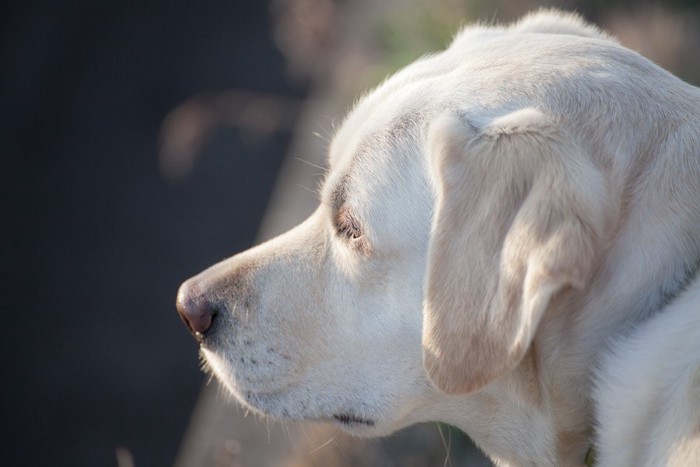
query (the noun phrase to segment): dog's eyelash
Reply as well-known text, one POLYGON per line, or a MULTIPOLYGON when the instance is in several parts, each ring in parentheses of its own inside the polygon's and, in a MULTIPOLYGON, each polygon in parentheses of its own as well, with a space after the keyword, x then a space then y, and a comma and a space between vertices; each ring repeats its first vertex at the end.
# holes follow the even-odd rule
POLYGON ((362 232, 359 224, 356 219, 355 219, 346 212, 342 210, 338 215, 336 225, 337 230, 339 234, 345 237, 353 240, 358 239, 362 236, 362 232))

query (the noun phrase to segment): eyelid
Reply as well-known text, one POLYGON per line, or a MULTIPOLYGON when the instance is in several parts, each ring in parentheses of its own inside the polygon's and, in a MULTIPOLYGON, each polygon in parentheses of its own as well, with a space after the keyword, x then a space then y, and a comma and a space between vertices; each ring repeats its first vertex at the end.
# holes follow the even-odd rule
POLYGON ((335 226, 338 233, 352 239, 356 239, 362 237, 362 230, 358 221, 353 216, 348 213, 346 209, 341 209, 338 213, 335 220, 335 226))

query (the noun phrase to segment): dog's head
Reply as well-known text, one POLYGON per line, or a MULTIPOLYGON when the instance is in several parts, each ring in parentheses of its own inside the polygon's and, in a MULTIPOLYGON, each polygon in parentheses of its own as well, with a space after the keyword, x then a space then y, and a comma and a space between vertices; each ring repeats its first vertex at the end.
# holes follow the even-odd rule
POLYGON ((558 294, 584 285, 590 275, 604 223, 605 187, 602 175, 541 92, 543 80, 575 71, 576 64, 548 58, 540 68, 524 68, 539 57, 521 55, 547 41, 541 37, 483 30, 484 38, 462 37, 445 53, 422 60, 401 72, 358 104, 335 136, 330 150, 329 173, 322 190, 322 204, 308 220, 286 234, 224 261, 183 283, 178 296, 179 313, 201 342, 201 353, 206 365, 243 404, 276 417, 335 421, 358 434, 384 434, 407 424, 436 417, 431 405, 446 394, 474 392, 512 371, 522 359, 541 320, 558 294), (514 63, 491 62, 495 52, 514 63))

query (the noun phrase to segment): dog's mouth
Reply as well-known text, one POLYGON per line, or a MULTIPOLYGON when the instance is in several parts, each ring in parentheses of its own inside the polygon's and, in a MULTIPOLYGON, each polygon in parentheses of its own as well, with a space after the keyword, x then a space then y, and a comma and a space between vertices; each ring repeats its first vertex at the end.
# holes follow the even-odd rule
POLYGON ((303 420, 335 423, 341 428, 355 434, 364 435, 372 434, 385 424, 382 419, 370 418, 365 415, 367 412, 378 413, 376 408, 366 407, 360 407, 361 411, 348 408, 347 400, 338 400, 330 406, 308 397, 308 391, 298 382, 291 383, 281 386, 276 384, 275 388, 255 386, 251 386, 249 381, 242 382, 236 375, 228 361, 211 348, 211 343, 206 340, 200 344, 205 370, 210 372, 218 379, 231 395, 247 408, 259 414, 283 420, 303 420))
POLYGON ((361 425, 371 427, 375 426, 375 421, 348 413, 342 413, 338 414, 334 414, 333 419, 348 427, 355 425, 361 425))
MULTIPOLYGON (((277 418, 290 420, 329 421, 333 421, 339 424, 342 428, 353 431, 373 428, 377 425, 375 420, 354 414, 346 411, 332 414, 330 418, 302 411, 292 410, 285 406, 280 407, 274 402, 270 402, 270 394, 246 392, 241 393, 239 391, 236 395, 240 401, 257 412, 277 418)), ((279 392, 274 394, 279 397, 279 392)))

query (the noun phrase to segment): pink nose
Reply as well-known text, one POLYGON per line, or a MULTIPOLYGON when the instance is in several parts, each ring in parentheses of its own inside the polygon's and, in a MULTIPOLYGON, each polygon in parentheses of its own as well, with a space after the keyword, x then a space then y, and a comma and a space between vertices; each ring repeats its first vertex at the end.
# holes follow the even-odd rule
POLYGON ((201 294, 198 287, 190 281, 186 281, 181 286, 178 292, 176 303, 177 310, 184 323, 192 334, 198 339, 202 339, 211 326, 216 312, 215 306, 201 294))

